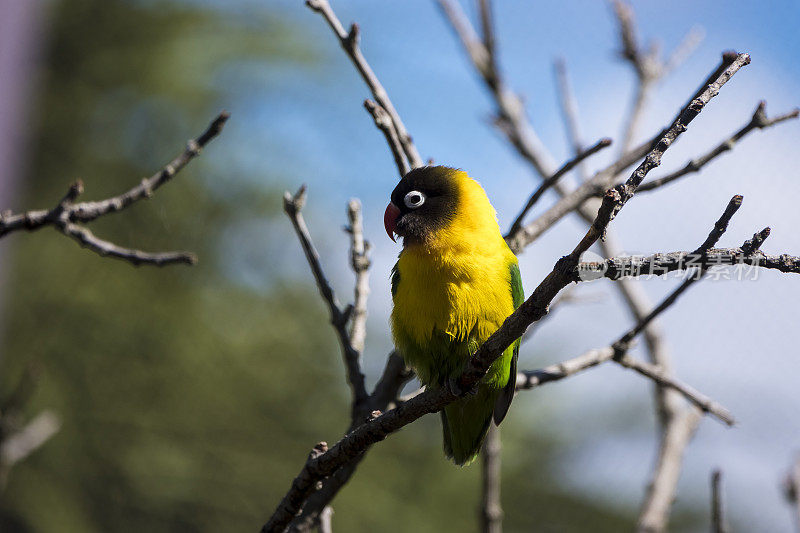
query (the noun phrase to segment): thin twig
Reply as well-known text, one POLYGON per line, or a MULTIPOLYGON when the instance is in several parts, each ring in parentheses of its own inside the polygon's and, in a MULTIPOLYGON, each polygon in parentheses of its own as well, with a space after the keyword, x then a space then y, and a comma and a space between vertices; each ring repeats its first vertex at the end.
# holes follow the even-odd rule
MULTIPOLYGON (((676 302, 679 296, 702 277, 696 276, 686 280, 649 313, 641 318, 634 326, 607 349, 595 350, 549 369, 522 373, 525 377, 518 381, 517 388, 522 389, 531 388, 546 382, 562 378, 609 360, 613 360, 624 367, 634 370, 654 381, 662 387, 666 387, 679 393, 703 412, 710 413, 726 424, 733 425, 734 419, 726 409, 688 386, 672 378, 657 366, 634 359, 627 354, 633 340, 640 333, 659 315, 676 302)), ((701 254, 716 243, 725 231, 730 220, 741 205, 742 196, 734 196, 717 222, 708 237, 694 253, 701 254)), ((754 238, 750 242, 754 242, 752 252, 764 241, 754 238)))
POLYGON ((686 107, 682 111, 661 139, 640 164, 625 183, 611 189, 604 195, 601 208, 587 235, 571 254, 576 259, 601 237, 605 229, 624 205, 635 193, 638 187, 650 171, 660 165, 663 154, 684 131, 710 100, 718 94, 721 87, 742 67, 750 63, 750 58, 749 54, 738 54, 737 58, 730 65, 716 80, 707 86, 705 90, 686 107))
POLYGON ((401 178, 409 172, 410 168, 406 158, 396 130, 393 125, 391 118, 384 108, 372 100, 368 99, 364 101, 364 107, 372 116, 376 125, 384 135, 386 139, 401 178))
POLYGON ((400 117, 389 98, 387 93, 363 55, 359 46, 359 28, 358 24, 352 24, 350 30, 346 31, 327 0, 307 0, 306 5, 314 11, 321 14, 334 32, 344 50, 348 55, 377 102, 389 115, 411 169, 422 166, 422 160, 415 146, 400 117))
POLYGON ((599 349, 593 349, 571 359, 538 370, 522 371, 518 373, 516 386, 517 390, 529 390, 551 382, 563 379, 609 361, 614 361, 626 368, 633 370, 665 387, 676 391, 702 411, 710 414, 728 426, 735 424, 735 420, 728 409, 689 386, 665 374, 657 367, 651 364, 636 360, 625 353, 628 347, 615 345, 599 349))
MULTIPOLYGON (((554 62, 555 77, 557 82, 558 98, 566 131, 567 137, 572 147, 572 153, 576 155, 584 151, 584 147, 578 117, 579 116, 577 100, 570 82, 565 58, 561 57, 554 62)), ((586 170, 585 165, 582 161, 577 167, 581 182, 586 180, 586 170)))
POLYGON ((646 52, 641 50, 637 41, 632 9, 627 3, 617 0, 613 4, 615 16, 619 26, 620 40, 622 44, 621 57, 628 61, 636 73, 638 82, 636 86, 627 121, 623 129, 622 140, 619 147, 620 153, 624 153, 628 148, 637 131, 648 97, 654 84, 661 75, 662 67, 657 47, 653 46, 646 52))
POLYGON ((648 484, 637 522, 636 531, 640 533, 653 533, 663 531, 666 527, 675 492, 682 468, 685 451, 696 431, 702 418, 702 414, 699 409, 692 407, 676 411, 676 415, 668 418, 661 435, 656 460, 651 479, 648 484))
POLYGON ((458 3, 452 0, 437 0, 438 5, 462 43, 476 69, 480 74, 487 88, 493 96, 496 106, 496 124, 518 151, 534 168, 542 178, 552 175, 556 171, 555 163, 527 119, 522 100, 507 87, 499 74, 496 58, 478 36, 458 3))
MULTIPOLYGON (((568 193, 564 192, 562 199, 537 218, 506 239, 511 249, 517 254, 562 218, 580 208, 582 204, 593 197, 604 194, 606 188, 612 185, 616 176, 654 149, 681 118, 680 113, 668 127, 649 140, 629 151, 607 167, 599 171, 589 180, 582 184, 576 189, 568 193)), ((708 77, 689 100, 683 109, 689 109, 693 102, 741 58, 734 52, 725 52, 722 56, 722 60, 720 64, 708 77)), ((737 69, 741 66, 736 64, 737 69)))
POLYGON ((639 192, 650 191, 657 189, 689 174, 698 172, 706 165, 722 154, 733 149, 736 143, 749 133, 757 129, 764 129, 788 120, 796 118, 800 115, 800 110, 797 109, 770 119, 766 114, 766 102, 762 101, 758 105, 751 119, 746 125, 705 154, 689 161, 680 169, 660 178, 645 183, 639 188, 639 192))
POLYGON ((577 165, 587 158, 612 144, 611 139, 607 138, 601 139, 591 147, 578 154, 568 161, 551 176, 542 182, 530 197, 525 205, 515 219, 510 228, 506 236, 508 238, 519 230, 526 215, 547 190, 551 188, 559 179, 570 171, 577 165))
POLYGON ((62 233, 102 256, 114 257, 128 261, 135 265, 144 264, 151 264, 159 266, 176 263, 195 264, 197 259, 195 255, 187 252, 149 253, 138 250, 123 248, 95 236, 91 231, 76 223, 88 223, 102 216, 122 210, 134 203, 151 197, 155 190, 169 181, 193 159, 199 155, 204 146, 218 135, 229 117, 228 112, 221 112, 200 136, 188 142, 186 148, 158 172, 122 194, 104 200, 75 203, 76 199, 83 191, 83 183, 78 181, 71 185, 65 197, 51 210, 38 210, 15 214, 5 213, 0 215, 0 238, 11 232, 22 230, 33 231, 46 226, 52 226, 62 233))
POLYGON ((333 289, 327 279, 322 268, 318 252, 314 246, 301 212, 306 200, 306 189, 303 185, 294 196, 287 192, 284 196, 284 210, 292 223, 312 272, 321 295, 329 310, 331 323, 336 331, 342 350, 348 381, 352 390, 355 406, 364 402, 368 396, 360 366, 360 352, 353 344, 346 327, 351 311, 342 310, 335 296, 333 289))
POLYGON ((725 516, 723 499, 722 494, 722 473, 718 468, 712 472, 711 479, 711 491, 712 495, 711 502, 712 509, 711 518, 711 527, 712 533, 728 533, 730 530, 725 516))
POLYGON ((663 386, 676 391, 702 411, 710 414, 726 425, 731 426, 735 424, 735 420, 728 409, 689 386, 665 374, 657 367, 651 364, 637 360, 627 355, 628 346, 620 346, 618 341, 614 345, 600 349, 593 349, 571 359, 537 370, 518 372, 516 388, 520 390, 529 390, 551 382, 563 379, 609 361, 615 361, 621 366, 633 370, 663 386))
POLYGON ((675 48, 666 60, 662 63, 661 78, 665 78, 669 74, 679 67, 698 47, 705 37, 705 30, 699 26, 694 26, 689 31, 675 48))
POLYGON ((639 123, 641 122, 648 98, 657 82, 683 62, 697 46, 703 37, 702 31, 693 27, 666 61, 661 59, 659 48, 654 42, 647 51, 642 50, 638 44, 635 29, 633 11, 630 5, 620 0, 615 0, 614 5, 614 12, 619 28, 621 47, 620 56, 630 64, 637 76, 637 81, 634 91, 634 95, 623 131, 622 140, 619 146, 620 155, 627 151, 637 132, 639 123))
MULTIPOLYGON (((665 374, 656 366, 646 362, 637 360, 627 355, 620 356, 615 354, 615 361, 625 367, 633 370, 654 381, 659 385, 679 392, 680 394, 703 412, 710 414, 728 426, 732 426, 736 423, 734 418, 728 410, 718 403, 700 393, 694 389, 665 374)), ((687 286, 682 284, 681 289, 687 286)))
POLYGON ((481 23, 482 37, 484 46, 492 60, 496 57, 496 43, 494 35, 494 27, 492 17, 492 10, 490 0, 479 0, 479 11, 481 23))
POLYGON ((354 292, 354 301, 350 318, 350 328, 349 333, 350 343, 357 352, 363 352, 366 338, 367 300, 370 291, 369 286, 369 275, 370 261, 368 254, 370 243, 364 239, 361 209, 361 202, 357 199, 351 199, 348 205, 348 218, 350 224, 347 229, 351 239, 350 249, 351 267, 356 277, 354 292))

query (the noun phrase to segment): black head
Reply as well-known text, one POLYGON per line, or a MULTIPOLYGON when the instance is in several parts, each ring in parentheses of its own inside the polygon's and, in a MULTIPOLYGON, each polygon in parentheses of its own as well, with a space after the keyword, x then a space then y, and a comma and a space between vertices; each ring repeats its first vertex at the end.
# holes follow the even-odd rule
POLYGON ((458 170, 442 166, 430 166, 414 169, 405 175, 391 194, 391 202, 387 208, 384 219, 386 230, 390 237, 394 239, 393 233, 403 237, 406 244, 419 244, 449 224, 455 216, 459 198, 459 190, 457 184, 458 170))

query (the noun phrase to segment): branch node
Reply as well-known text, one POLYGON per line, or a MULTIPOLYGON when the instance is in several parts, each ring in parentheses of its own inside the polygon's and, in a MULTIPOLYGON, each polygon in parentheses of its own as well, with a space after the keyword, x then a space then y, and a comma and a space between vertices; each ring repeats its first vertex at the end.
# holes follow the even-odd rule
POLYGON ((771 232, 771 228, 767 227, 762 230, 754 234, 752 238, 746 241, 741 247, 742 251, 745 255, 751 255, 760 249, 764 242, 769 236, 771 232))
POLYGON ((201 149, 200 145, 193 139, 189 139, 191 140, 187 141, 186 150, 192 157, 196 157, 200 153, 201 149))
POLYGON ((306 0, 306 5, 312 10, 317 12, 321 12, 324 6, 328 4, 327 0, 306 0))
POLYGON ((349 31, 344 42, 350 53, 354 53, 358 47, 360 38, 360 27, 356 22, 352 23, 349 31))
POLYGON ((324 441, 320 441, 313 447, 309 455, 309 460, 314 460, 328 451, 328 444, 324 441))
POLYGON ((301 211, 305 205, 307 188, 305 184, 303 184, 294 195, 293 195, 287 191, 284 194, 284 211, 290 215, 294 215, 301 211))

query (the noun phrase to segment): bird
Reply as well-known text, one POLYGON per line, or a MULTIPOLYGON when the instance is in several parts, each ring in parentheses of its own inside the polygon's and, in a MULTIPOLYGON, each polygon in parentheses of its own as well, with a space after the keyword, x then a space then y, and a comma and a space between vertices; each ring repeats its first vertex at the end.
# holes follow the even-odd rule
MULTIPOLYGON (((395 234, 403 239, 403 248, 391 273, 391 288, 393 307, 390 320, 393 340, 396 348, 427 389, 446 387, 455 382, 470 357, 524 300, 523 288, 517 259, 503 239, 494 209, 481 185, 462 170, 443 166, 427 166, 414 169, 404 175, 393 191, 384 215, 384 226, 389 237, 396 242, 395 234)), ((492 420, 498 425, 504 419, 514 396, 520 339, 516 339, 493 364, 474 390, 446 406, 441 412, 444 455, 460 467, 475 461, 492 420)))

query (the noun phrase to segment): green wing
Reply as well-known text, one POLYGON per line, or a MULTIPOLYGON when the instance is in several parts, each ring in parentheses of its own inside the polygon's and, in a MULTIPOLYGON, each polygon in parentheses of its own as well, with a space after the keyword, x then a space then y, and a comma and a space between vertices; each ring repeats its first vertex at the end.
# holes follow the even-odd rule
MULTIPOLYGON (((493 416, 495 424, 499 425, 506 415, 514 396, 517 370, 517 362, 520 343, 520 339, 518 339, 509 347, 513 352, 513 354, 510 366, 508 381, 502 392, 500 394, 495 404, 493 416)), ((510 267, 510 289, 515 310, 524 302, 524 295, 520 271, 516 260, 510 267)))
POLYGON ((524 301, 524 295, 522 282, 519 267, 517 262, 515 262, 510 266, 511 280, 511 291, 513 304, 515 309, 519 307, 524 301))

